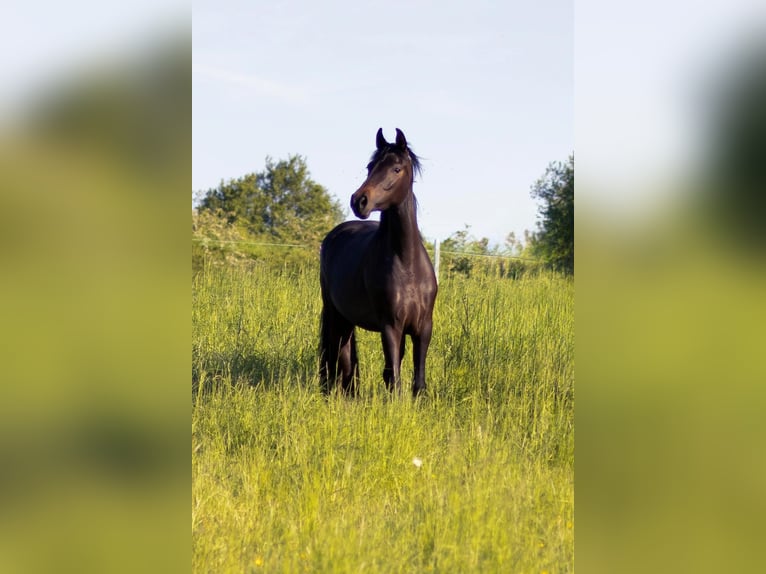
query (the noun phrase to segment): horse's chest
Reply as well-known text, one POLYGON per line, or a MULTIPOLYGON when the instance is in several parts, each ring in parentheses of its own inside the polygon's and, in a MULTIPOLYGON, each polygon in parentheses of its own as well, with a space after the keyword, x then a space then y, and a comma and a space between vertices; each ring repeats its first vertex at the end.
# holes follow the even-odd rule
POLYGON ((405 329, 419 325, 426 317, 430 308, 428 303, 431 291, 428 283, 416 267, 412 267, 395 260, 384 265, 380 265, 368 278, 367 283, 373 297, 377 301, 378 313, 383 323, 388 323, 392 322, 401 326, 405 329))
POLYGON ((423 299, 423 294, 416 281, 412 280, 399 283, 392 287, 387 295, 395 319, 401 323, 411 323, 418 322, 424 308, 423 299))

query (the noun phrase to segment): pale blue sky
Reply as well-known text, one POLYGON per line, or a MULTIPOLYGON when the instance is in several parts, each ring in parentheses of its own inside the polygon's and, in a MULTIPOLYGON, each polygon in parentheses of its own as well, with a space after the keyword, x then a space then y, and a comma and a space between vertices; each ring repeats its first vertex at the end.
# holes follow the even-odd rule
MULTIPOLYGON (((220 181, 263 169, 266 154, 279 159, 296 152, 306 156, 314 177, 346 204, 350 193, 360 184, 378 126, 392 139, 395 127, 403 128, 416 151, 424 157, 425 172, 415 188, 421 204, 420 222, 427 237, 443 236, 470 223, 475 234, 501 241, 507 231, 534 228, 537 208, 528 190, 550 161, 564 160, 573 149, 573 110, 576 106, 578 197, 611 209, 609 217, 650 208, 668 193, 666 185, 651 185, 682 172, 705 143, 705 97, 742 45, 752 40, 762 42, 766 10, 757 0, 711 0, 707 2, 651 0, 630 4, 601 0, 578 0, 575 21, 570 2, 451 2, 347 2, 348 11, 333 2, 243 2, 208 0, 193 2, 193 189, 214 187, 220 181), (574 89, 572 63, 573 26, 576 30, 574 89)), ((188 26, 190 8, 184 0, 142 0, 118 4, 87 0, 71 0, 64 5, 45 3, 42 20, 40 2, 10 2, 0 22, 4 48, 0 53, 0 132, 24 111, 26 104, 91 68, 149 48, 153 40, 188 26)))
POLYGON ((415 152, 423 158, 424 172, 414 188, 420 204, 419 223, 426 238, 442 237, 471 224, 473 233, 500 243, 508 232, 535 228, 537 207, 528 190, 551 161, 564 161, 573 150, 573 16, 571 0, 439 2, 435 1, 339 2, 249 2, 242 0, 194 1, 193 7, 193 190, 215 187, 219 182, 263 169, 266 155, 278 160, 294 153, 306 156, 313 178, 339 198, 344 206, 366 175, 365 166, 374 146, 375 131, 381 126, 390 141, 397 127, 404 131, 415 152))

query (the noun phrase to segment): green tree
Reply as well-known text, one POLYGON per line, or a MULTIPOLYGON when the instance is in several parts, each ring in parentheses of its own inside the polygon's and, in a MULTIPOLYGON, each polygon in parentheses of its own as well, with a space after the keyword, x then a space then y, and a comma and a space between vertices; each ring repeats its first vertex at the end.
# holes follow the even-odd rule
POLYGON ((326 232, 343 219, 344 213, 339 202, 331 197, 325 188, 311 179, 305 159, 298 155, 292 155, 287 159, 276 162, 267 157, 265 171, 248 174, 240 178, 221 183, 218 187, 206 191, 198 209, 222 214, 228 222, 244 229, 248 234, 258 237, 268 237, 279 241, 309 243, 319 243, 326 232))
POLYGON ((726 240, 738 242, 737 248, 749 253, 762 255, 766 247, 766 227, 764 221, 766 210, 766 126, 766 51, 760 43, 734 56, 724 76, 718 79, 715 85, 719 86, 713 96, 708 130, 710 135, 702 181, 694 185, 706 191, 706 204, 709 220, 717 226, 724 226, 719 230, 726 240))
POLYGON ((446 239, 441 242, 441 249, 444 254, 448 273, 460 273, 470 276, 474 263, 469 255, 488 254, 489 238, 485 238, 477 239, 470 234, 470 225, 465 225, 464 229, 454 232, 446 239))
POLYGON ((568 273, 574 274, 574 155, 571 155, 566 163, 554 162, 549 165, 544 175, 531 188, 532 197, 542 200, 542 204, 539 209, 538 231, 533 235, 533 249, 536 255, 541 256, 550 266, 568 273))

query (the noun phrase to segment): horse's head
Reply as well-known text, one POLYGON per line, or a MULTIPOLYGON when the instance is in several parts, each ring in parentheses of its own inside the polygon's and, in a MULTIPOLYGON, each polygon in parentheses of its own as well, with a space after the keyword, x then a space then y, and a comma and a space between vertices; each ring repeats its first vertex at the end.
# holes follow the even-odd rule
POLYGON ((367 166, 368 175, 365 181, 351 197, 350 205, 355 215, 362 219, 366 219, 372 211, 378 210, 383 211, 404 201, 411 192, 415 172, 419 171, 420 165, 417 156, 409 149, 403 132, 397 128, 395 143, 390 143, 385 140, 381 127, 376 134, 376 150, 367 166))

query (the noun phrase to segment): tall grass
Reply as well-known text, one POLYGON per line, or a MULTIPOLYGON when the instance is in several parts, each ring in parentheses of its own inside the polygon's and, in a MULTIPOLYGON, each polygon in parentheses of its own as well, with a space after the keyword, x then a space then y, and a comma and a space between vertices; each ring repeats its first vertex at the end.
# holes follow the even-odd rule
MULTIPOLYGON (((391 398, 381 379, 383 360, 379 334, 358 331, 362 396, 354 400, 320 395, 317 368, 320 297, 316 269, 309 266, 271 270, 205 267, 193 278, 192 555, 194 572, 414 572, 565 572, 573 570, 573 427, 574 375, 573 281, 551 274, 512 280, 455 277, 441 283, 434 318, 434 334, 428 358, 428 393, 424 399, 391 398)), ((412 374, 410 351, 402 371, 406 383, 412 374)))

